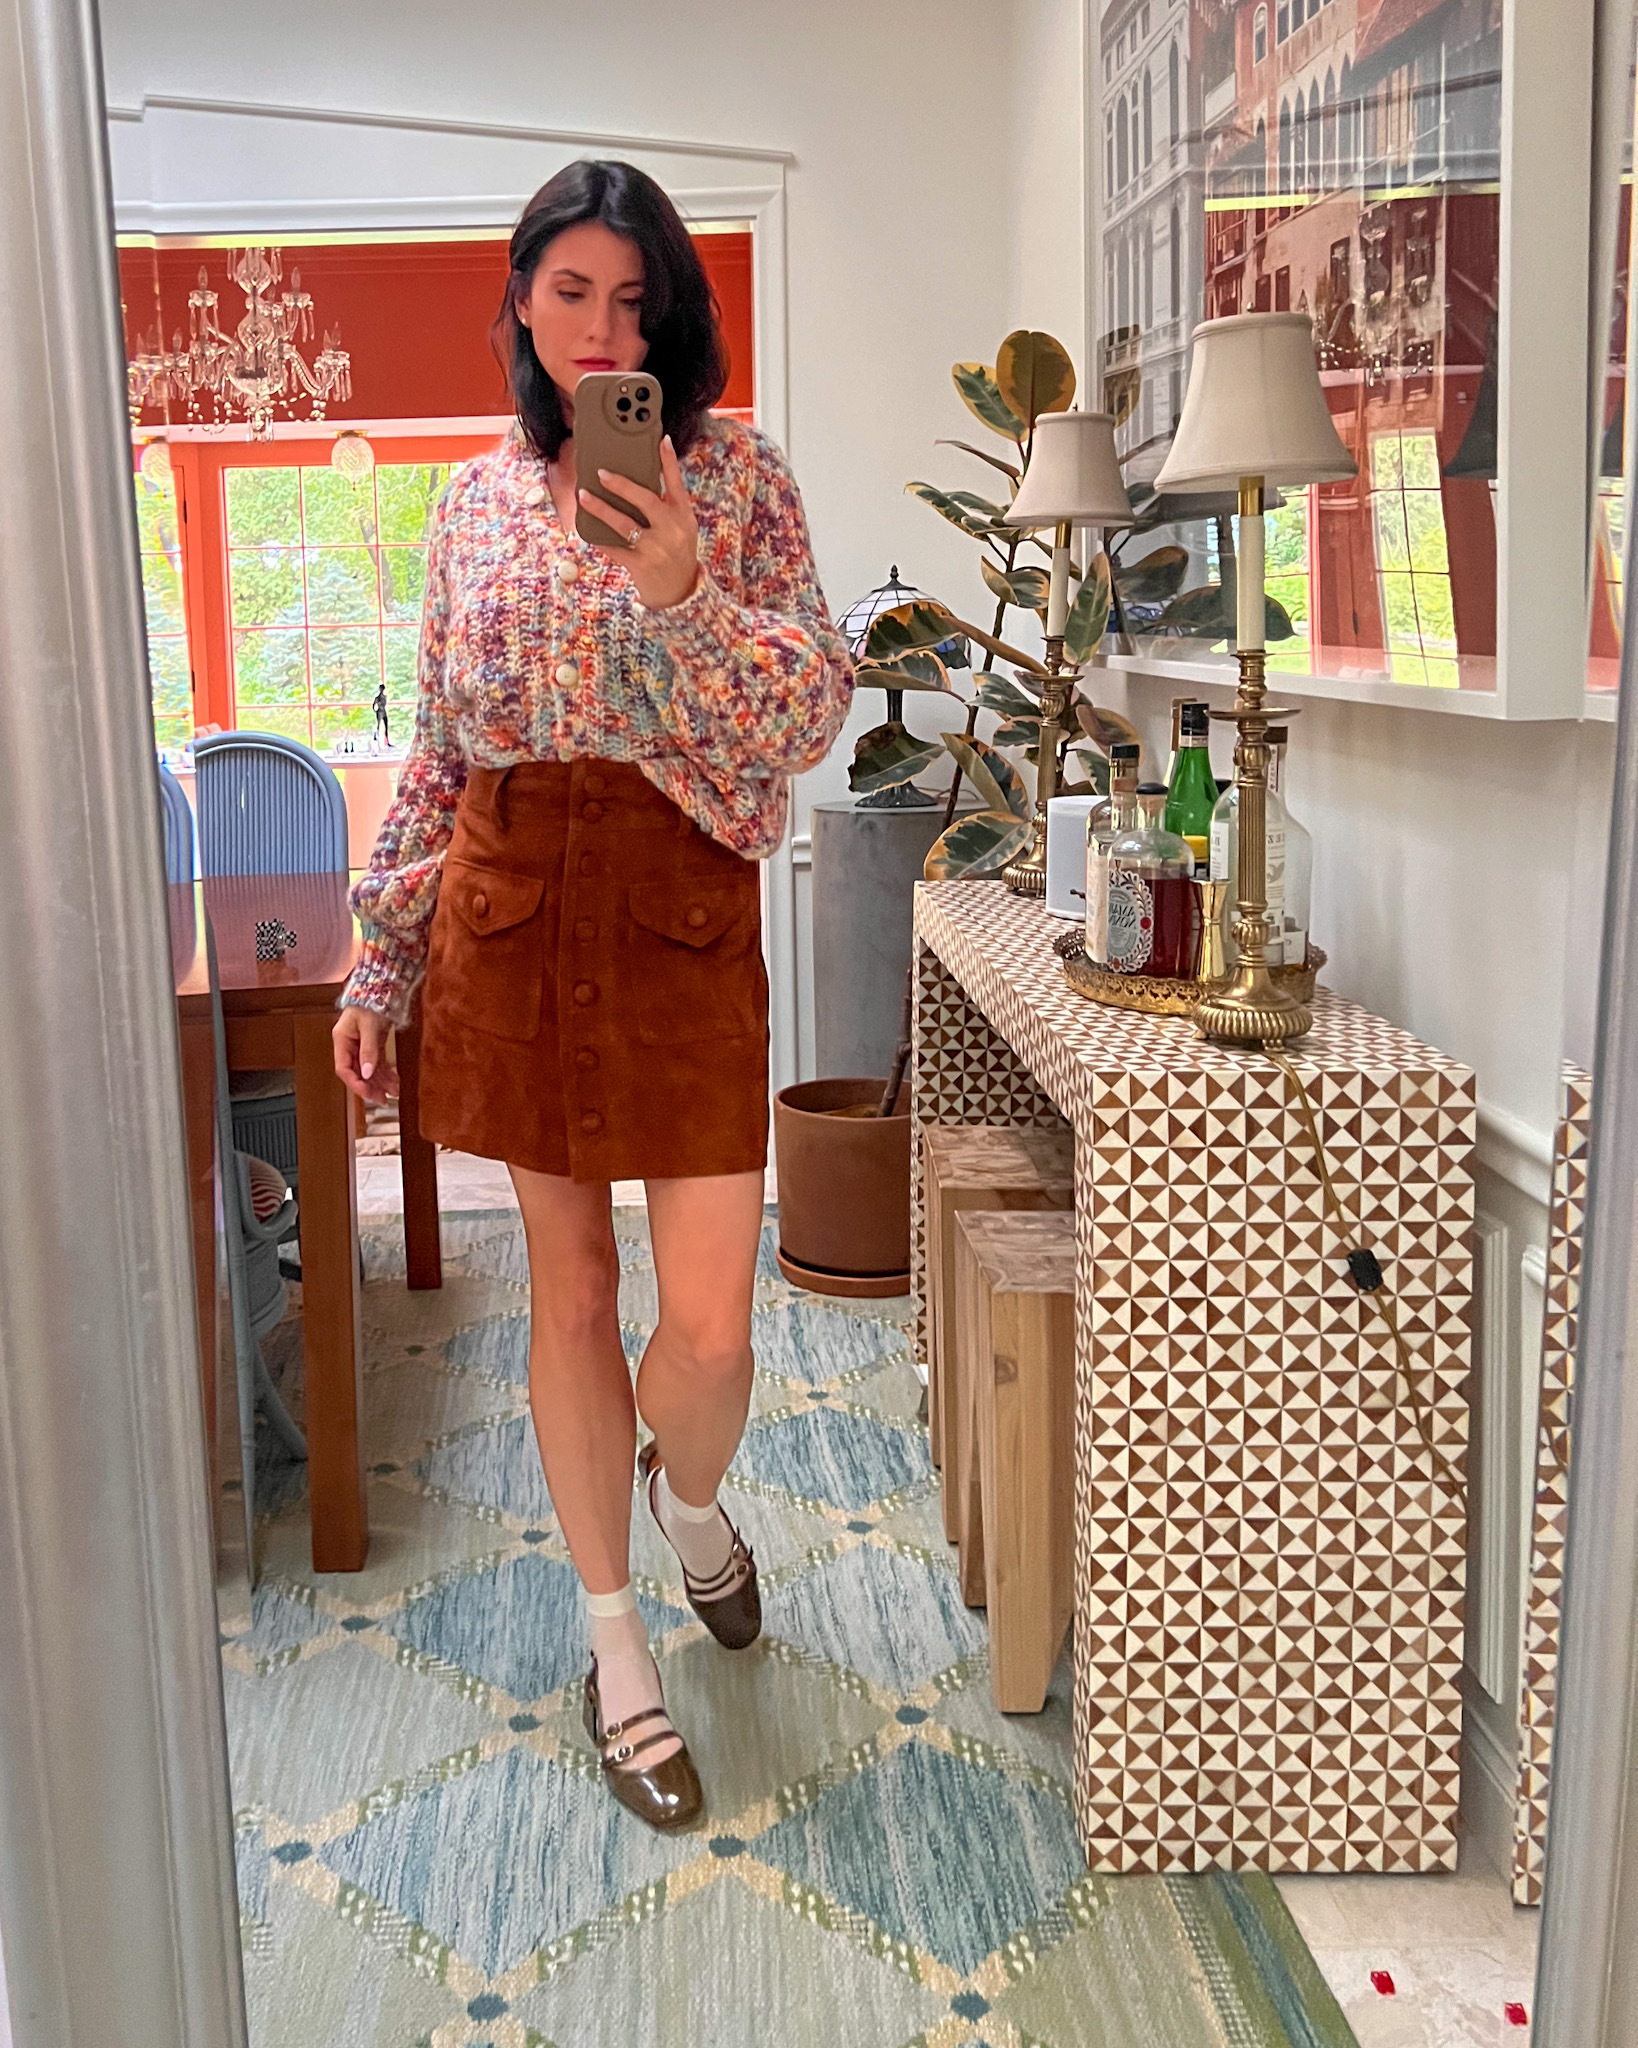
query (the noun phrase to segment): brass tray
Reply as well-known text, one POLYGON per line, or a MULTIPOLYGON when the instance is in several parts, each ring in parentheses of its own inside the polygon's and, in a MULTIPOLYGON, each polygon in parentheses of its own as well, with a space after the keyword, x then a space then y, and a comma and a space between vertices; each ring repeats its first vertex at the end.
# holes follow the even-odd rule
MULTIPOLYGON (((1228 983, 1195 979, 1165 979, 1114 973, 1086 958, 1084 926, 1070 926, 1053 940, 1053 947, 1063 961, 1067 982, 1077 993, 1107 1006, 1156 1015, 1191 1016, 1208 993, 1228 983)), ((1305 1005, 1311 1004, 1318 974, 1329 957, 1310 941, 1303 967, 1277 966, 1269 970, 1275 983, 1305 1005)))

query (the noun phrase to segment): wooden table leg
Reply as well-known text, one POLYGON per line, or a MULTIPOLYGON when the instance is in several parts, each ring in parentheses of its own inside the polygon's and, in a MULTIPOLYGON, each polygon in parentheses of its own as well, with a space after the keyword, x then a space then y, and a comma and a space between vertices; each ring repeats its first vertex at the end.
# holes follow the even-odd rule
POLYGON ((361 1429, 362 1361, 356 1186, 350 1099, 334 1071, 329 1011, 298 1011, 293 1018, 303 1284, 303 1329, 313 1566, 316 1571, 351 1571, 363 1568, 369 1546, 361 1429))
POLYGON ((217 1438, 215 1175, 215 1058, 212 1026, 208 1018, 179 1020, 188 1176, 206 1439, 214 1502, 217 1438))
POLYGON ((400 1090, 399 1109, 400 1145, 408 1287, 412 1290, 440 1289, 442 1281, 436 1146, 422 1135, 419 1124, 420 1028, 417 1023, 397 1029, 396 1046, 400 1090))

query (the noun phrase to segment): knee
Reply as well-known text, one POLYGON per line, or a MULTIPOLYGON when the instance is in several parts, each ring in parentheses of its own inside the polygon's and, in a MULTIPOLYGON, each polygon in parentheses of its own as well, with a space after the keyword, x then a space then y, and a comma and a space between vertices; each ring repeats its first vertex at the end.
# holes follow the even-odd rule
POLYGON ((667 1374, 687 1383, 691 1392, 706 1400, 716 1395, 742 1393, 752 1377, 753 1366, 747 1330, 666 1322, 663 1316, 655 1334, 655 1352, 665 1363, 667 1374))
POLYGON ((618 1321, 619 1261, 613 1243, 605 1247, 588 1247, 576 1258, 555 1264, 551 1273, 533 1276, 531 1292, 531 1317, 535 1327, 547 1326, 560 1337, 571 1341, 603 1332, 618 1321))

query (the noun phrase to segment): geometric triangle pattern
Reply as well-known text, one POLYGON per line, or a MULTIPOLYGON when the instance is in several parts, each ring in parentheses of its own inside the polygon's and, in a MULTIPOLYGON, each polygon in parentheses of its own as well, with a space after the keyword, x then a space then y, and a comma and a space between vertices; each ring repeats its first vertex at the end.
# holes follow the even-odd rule
POLYGON ((1459 1774, 1476 1093, 1472 1072, 1358 1006, 1319 990, 1312 1033, 1292 1053, 1319 1120, 1331 1174, 1351 1223, 1382 1264, 1411 1363, 1402 1373, 1383 1321, 1352 1285, 1287 1077, 1259 1051, 1206 1044, 1188 1021, 1103 1008, 1068 988, 1043 906, 994 885, 944 882, 916 889, 921 1005, 914 1042, 917 1121, 1044 1121, 1040 1096, 1074 1129, 1077 1221, 1075 1679, 1076 1817, 1094 1870, 1426 1871, 1454 1867, 1459 1774))
POLYGON ((1542 1898, 1567 1519, 1571 1412, 1591 1129, 1592 1077, 1584 1069, 1565 1063, 1561 1079, 1561 1111, 1555 1138, 1547 1256, 1531 1563, 1527 1595, 1513 1867, 1513 1897, 1518 1905, 1539 1906, 1542 1898))

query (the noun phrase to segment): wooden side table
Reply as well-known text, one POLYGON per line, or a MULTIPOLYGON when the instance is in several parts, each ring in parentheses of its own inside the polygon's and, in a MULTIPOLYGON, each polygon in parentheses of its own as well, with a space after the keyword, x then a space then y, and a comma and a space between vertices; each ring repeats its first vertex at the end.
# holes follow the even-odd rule
POLYGON ((1286 1076, 1262 1054, 1204 1044, 1188 1022, 1104 1009, 1071 992, 1049 944, 1057 922, 994 883, 926 883, 917 890, 916 1118, 929 1121, 1068 1122, 1075 1134, 1078 1251, 1076 1289, 1075 1797, 1078 1826, 1094 1869, 1434 1870, 1455 1865, 1466 1511, 1461 1477, 1467 1426, 1477 1096, 1471 1072, 1356 1006, 1320 991, 1313 1032, 1293 1053, 1321 1122, 1332 1175, 1391 1286, 1417 1384, 1406 1389, 1379 1321, 1351 1285, 1286 1076))

